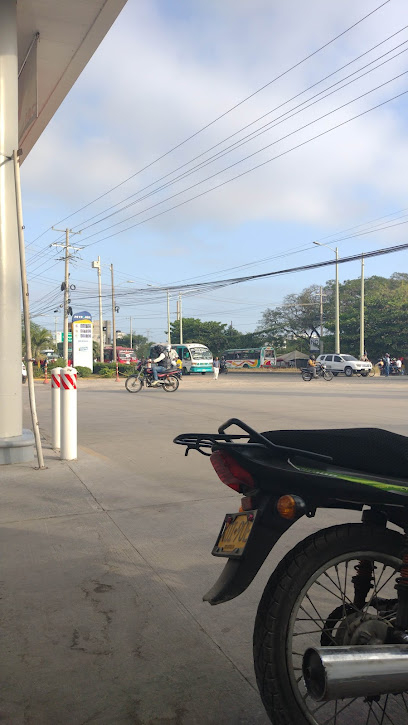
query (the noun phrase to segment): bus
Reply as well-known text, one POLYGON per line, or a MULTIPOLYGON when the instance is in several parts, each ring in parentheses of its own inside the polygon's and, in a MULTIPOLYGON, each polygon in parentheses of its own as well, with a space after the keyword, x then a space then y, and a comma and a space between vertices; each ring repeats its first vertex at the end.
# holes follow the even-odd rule
POLYGON ((138 360, 137 356, 135 352, 132 348, 128 348, 123 346, 116 346, 116 361, 113 358, 113 346, 104 346, 104 362, 116 362, 120 363, 125 364, 135 364, 138 360))
POLYGON ((183 374, 198 373, 204 374, 213 371, 213 356, 208 347, 200 343, 187 343, 185 344, 173 344, 172 347, 177 353, 182 363, 182 370, 183 374))
POLYGON ((224 352, 223 355, 227 368, 253 368, 272 367, 276 366, 276 357, 274 348, 268 345, 257 348, 237 349, 231 349, 224 352))

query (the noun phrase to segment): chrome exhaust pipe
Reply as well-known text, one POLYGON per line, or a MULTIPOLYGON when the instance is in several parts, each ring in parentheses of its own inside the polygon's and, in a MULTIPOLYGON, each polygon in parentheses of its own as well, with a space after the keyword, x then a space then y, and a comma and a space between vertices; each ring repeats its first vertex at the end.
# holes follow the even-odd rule
POLYGON ((310 696, 318 702, 349 698, 373 696, 408 691, 408 645, 397 645, 328 647, 310 648, 305 652, 303 659, 303 675, 306 687, 310 696))

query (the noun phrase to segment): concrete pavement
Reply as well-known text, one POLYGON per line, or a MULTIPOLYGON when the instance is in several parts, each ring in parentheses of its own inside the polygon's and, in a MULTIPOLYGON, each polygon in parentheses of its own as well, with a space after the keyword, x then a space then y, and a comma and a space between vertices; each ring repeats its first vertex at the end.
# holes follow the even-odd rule
MULTIPOLYGON (((283 537, 251 587, 235 601, 213 608, 202 602, 202 595, 210 588, 224 565, 209 555, 225 513, 237 509, 237 496, 219 482, 207 460, 195 453, 184 459, 183 451, 170 442, 176 433, 189 430, 212 431, 229 416, 238 415, 259 429, 375 424, 407 435, 405 380, 360 379, 305 383, 298 380, 235 380, 229 375, 215 382, 210 377, 185 379, 178 393, 168 395, 158 389, 131 396, 115 381, 82 381, 79 386, 79 460, 70 464, 59 461, 47 442, 50 432, 49 387, 36 385, 41 428, 45 438, 46 471, 38 471, 29 465, 0 468, 0 502, 3 597, 2 601, 3 645, 1 707, 2 722, 12 725, 77 725, 94 724, 179 725, 264 725, 268 724, 254 681, 251 652, 253 622, 261 593, 274 566, 295 541, 321 527, 345 520, 344 515, 325 511, 315 519, 299 522, 295 531, 283 537)), ((359 520, 354 513, 347 520, 359 520)))

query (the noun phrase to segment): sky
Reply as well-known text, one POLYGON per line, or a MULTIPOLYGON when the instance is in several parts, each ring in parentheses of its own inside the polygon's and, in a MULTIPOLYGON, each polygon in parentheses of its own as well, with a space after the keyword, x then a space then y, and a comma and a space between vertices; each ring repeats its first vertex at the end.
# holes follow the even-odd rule
MULTIPOLYGON (((91 262, 101 256, 104 318, 111 319, 110 264, 114 265, 118 330, 138 332, 154 340, 163 339, 167 324, 166 292, 155 289, 170 287, 170 317, 175 320, 178 285, 274 271, 333 259, 336 245, 341 258, 407 242, 408 203, 406 184, 408 161, 407 113, 408 91, 408 4, 403 0, 391 0, 363 21, 357 23, 385 0, 308 1, 226 0, 130 0, 23 164, 21 171, 31 308, 34 321, 50 329, 62 330, 62 284, 64 271, 61 250, 50 245, 63 239, 52 227, 73 229, 72 244, 81 247, 71 265, 71 307, 98 315, 97 274, 91 262), (332 245, 332 249, 312 244, 317 240, 332 245)), ((286 295, 334 278, 334 266, 211 290, 197 289, 183 295, 183 316, 225 322, 244 332, 256 329, 264 309, 279 305, 286 295)), ((365 276, 407 271, 408 251, 366 260, 365 276)), ((340 281, 360 276, 360 262, 339 265, 340 281)))

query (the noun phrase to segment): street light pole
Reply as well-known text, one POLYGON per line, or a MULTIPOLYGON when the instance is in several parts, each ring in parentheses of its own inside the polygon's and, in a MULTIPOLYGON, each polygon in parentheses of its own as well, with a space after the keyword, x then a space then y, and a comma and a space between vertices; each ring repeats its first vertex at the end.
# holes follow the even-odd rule
POLYGON ((101 267, 100 256, 98 256, 98 260, 92 262, 92 268, 97 269, 98 277, 98 285, 99 307, 99 315, 100 337, 100 362, 103 363, 104 361, 104 351, 103 328, 102 300, 101 287, 101 267))
POLYGON ((338 247, 334 250, 330 245, 326 244, 316 241, 312 242, 318 246, 324 246, 328 248, 335 254, 336 260, 336 266, 335 289, 335 353, 338 354, 340 353, 340 336, 339 313, 339 286, 338 263, 338 247))
POLYGON ((361 261, 361 286, 360 309, 360 359, 362 359, 364 355, 365 347, 365 343, 364 338, 365 332, 364 328, 365 322, 364 316, 365 312, 365 308, 364 291, 365 293, 364 284, 364 256, 362 256, 361 261))
POLYGON ((130 316, 130 347, 132 350, 133 344, 132 325, 132 316, 130 316))
POLYGON ((115 308, 115 304, 114 281, 114 270, 112 262, 110 266, 111 274, 111 283, 112 305, 112 337, 113 349, 112 348, 113 357, 112 358, 113 362, 116 362, 116 329, 115 308))

